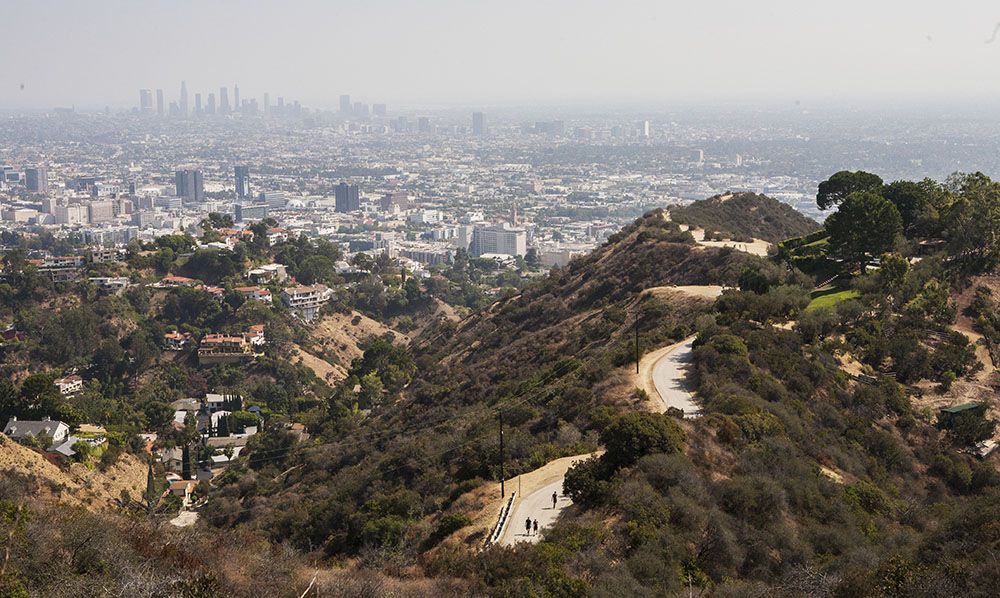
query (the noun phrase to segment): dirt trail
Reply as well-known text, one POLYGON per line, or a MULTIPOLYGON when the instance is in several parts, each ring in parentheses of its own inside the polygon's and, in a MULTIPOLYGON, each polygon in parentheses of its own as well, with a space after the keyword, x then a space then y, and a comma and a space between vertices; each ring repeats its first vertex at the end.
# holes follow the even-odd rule
MULTIPOLYGON (((701 246, 706 247, 727 247, 762 257, 766 257, 772 244, 767 241, 755 238, 750 242, 741 242, 730 240, 705 240, 705 233, 704 229, 698 228, 692 228, 685 224, 677 224, 682 231, 690 231, 696 243, 701 246)), ((670 216, 668 211, 663 211, 664 218, 670 221, 670 216)))
POLYGON ((963 334, 974 346, 977 359, 983 364, 983 368, 974 376, 974 380, 979 383, 985 383, 996 370, 985 339, 982 334, 974 330, 974 324, 970 317, 963 313, 972 301, 975 295, 975 289, 979 284, 989 282, 994 283, 986 285, 991 287, 998 286, 996 277, 976 277, 967 289, 956 298, 956 318, 952 329, 963 334))
POLYGON ((645 290, 643 293, 649 293, 656 297, 668 297, 673 294, 681 294, 689 296, 715 299, 721 295, 725 287, 718 285, 681 285, 679 286, 671 286, 653 287, 645 290))

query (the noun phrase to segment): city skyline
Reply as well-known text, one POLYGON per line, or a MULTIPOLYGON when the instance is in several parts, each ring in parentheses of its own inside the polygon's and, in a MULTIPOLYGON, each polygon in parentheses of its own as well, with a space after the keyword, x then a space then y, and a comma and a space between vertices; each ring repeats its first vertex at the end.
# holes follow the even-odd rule
POLYGON ((398 2, 344 3, 292 2, 279 5, 263 2, 157 5, 132 6, 127 14, 109 0, 83 4, 63 2, 20 3, 7 9, 12 22, 34 22, 48 33, 38 36, 39 27, 14 27, 0 43, 0 49, 19 57, 5 72, 0 109, 50 108, 55 106, 118 107, 135 104, 135 89, 163 89, 162 81, 186 81, 190 89, 208 90, 222 82, 248 81, 244 94, 251 98, 280 89, 316 108, 336 108, 339 96, 347 92, 395 105, 522 103, 693 102, 718 100, 721 93, 746 101, 872 101, 903 97, 936 100, 1000 97, 1000 83, 984 76, 1000 59, 1000 43, 988 43, 999 14, 991 4, 976 0, 959 12, 927 2, 908 5, 906 10, 851 1, 835 12, 780 0, 749 6, 729 1, 708 8, 685 3, 636 1, 610 12, 603 2, 570 3, 559 1, 530 6, 532 19, 521 19, 522 7, 436 1, 413 6, 398 2), (196 14, 182 31, 174 27, 177 11, 196 14), (239 40, 265 34, 270 43, 248 46, 239 40), (155 49, 156 39, 170 39, 169 51, 121 51, 155 49), (84 43, 81 32, 107 40, 98 47, 84 43), (532 40, 532 44, 511 44, 511 36, 532 40), (366 44, 375 34, 387 43, 366 44))

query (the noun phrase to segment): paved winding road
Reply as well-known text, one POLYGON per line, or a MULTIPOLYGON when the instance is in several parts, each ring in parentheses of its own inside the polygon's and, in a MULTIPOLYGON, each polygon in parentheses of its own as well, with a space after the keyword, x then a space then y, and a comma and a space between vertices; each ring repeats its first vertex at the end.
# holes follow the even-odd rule
MULTIPOLYGON (((537 470, 523 475, 524 493, 517 498, 498 541, 500 545, 511 546, 520 542, 536 543, 540 540, 544 531, 554 525, 563 509, 573 504, 570 498, 562 494, 565 473, 572 464, 591 455, 581 455, 556 460, 537 470), (530 519, 533 525, 537 519, 539 533, 527 532, 525 524, 530 519), (557 498, 554 507, 552 501, 553 492, 557 498)), ((644 358, 646 380, 653 382, 644 386, 655 388, 656 397, 651 397, 654 403, 650 408, 661 413, 671 406, 682 410, 687 417, 699 416, 700 411, 685 380, 688 367, 692 358, 694 335, 674 345, 660 349, 644 358)), ((519 486, 515 478, 507 482, 508 488, 515 489, 519 486)))
POLYGON ((685 416, 700 416, 700 409, 694 401, 694 397, 686 380, 686 371, 691 361, 695 337, 693 336, 670 347, 660 356, 653 366, 652 377, 655 389, 663 405, 664 410, 673 407, 683 410, 685 416))
POLYGON ((542 532, 552 526, 555 522, 562 510, 572 504, 570 498, 562 495, 564 478, 562 477, 529 494, 518 501, 500 539, 502 545, 509 546, 519 542, 525 542, 534 543, 540 540, 542 532), (526 534, 525 521, 530 518, 533 522, 537 520, 539 528, 539 534, 526 534), (557 504, 553 508, 552 501, 553 492, 557 494, 557 504))

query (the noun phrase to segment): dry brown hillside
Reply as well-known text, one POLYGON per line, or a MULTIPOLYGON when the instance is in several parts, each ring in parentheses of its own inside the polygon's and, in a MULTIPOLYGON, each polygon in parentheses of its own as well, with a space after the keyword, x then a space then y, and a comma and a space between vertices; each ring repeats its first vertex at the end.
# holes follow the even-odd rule
POLYGON ((397 344, 407 344, 410 340, 408 336, 354 310, 351 314, 336 313, 327 315, 313 323, 311 330, 313 342, 309 347, 295 346, 293 350, 293 362, 300 363, 313 370, 316 376, 330 383, 335 383, 345 377, 353 359, 363 354, 362 343, 373 336, 380 337, 391 331, 397 344))
POLYGON ((37 495, 41 500, 51 500, 74 506, 83 506, 93 510, 100 510, 114 506, 125 489, 135 500, 141 497, 146 485, 147 467, 135 455, 123 454, 115 465, 104 471, 89 468, 77 462, 65 470, 48 461, 43 455, 12 440, 0 433, 0 476, 7 472, 14 472, 34 476, 40 485, 37 495))

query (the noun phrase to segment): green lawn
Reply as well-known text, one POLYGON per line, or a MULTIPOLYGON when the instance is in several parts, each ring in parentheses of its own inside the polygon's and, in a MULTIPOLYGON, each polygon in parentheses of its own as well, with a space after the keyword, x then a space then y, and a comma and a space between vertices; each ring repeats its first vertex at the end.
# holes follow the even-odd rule
POLYGON ((816 248, 825 247, 829 245, 829 238, 824 236, 823 238, 807 244, 801 246, 800 249, 809 248, 816 248))
POLYGON ((838 303, 848 299, 857 298, 860 294, 858 291, 850 289, 831 292, 814 297, 806 307, 806 311, 810 311, 822 308, 831 308, 837 305, 838 303))

